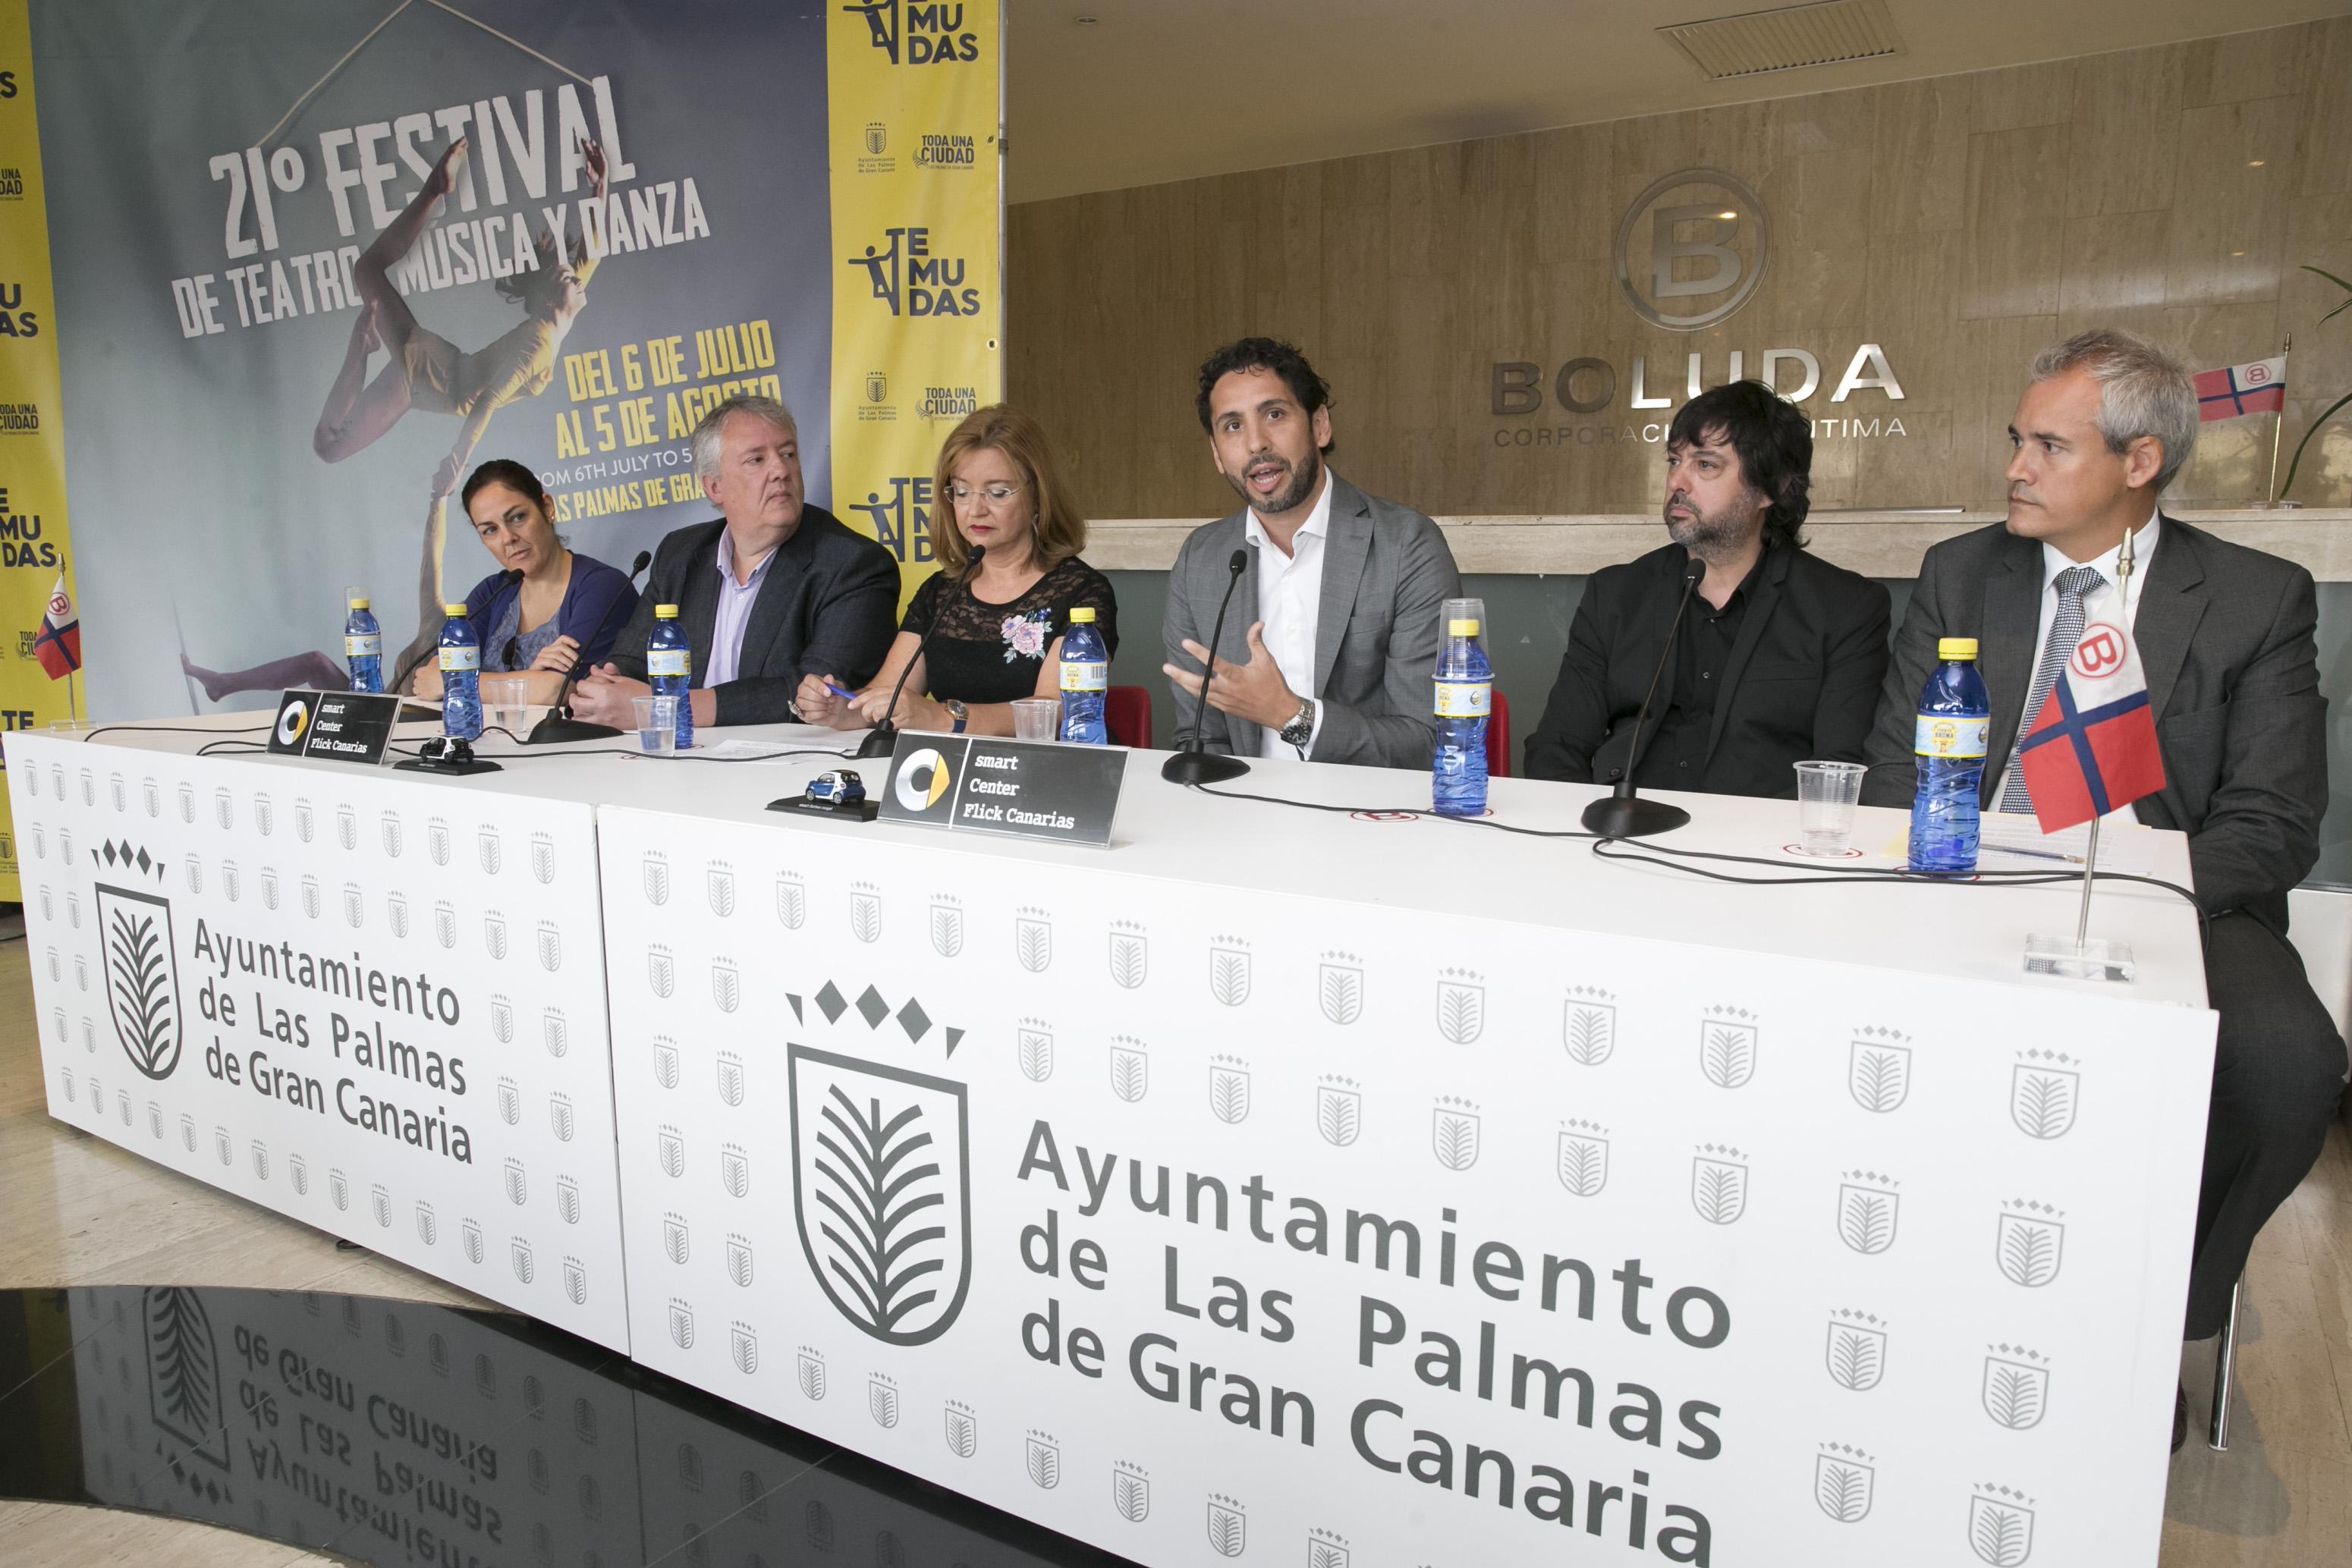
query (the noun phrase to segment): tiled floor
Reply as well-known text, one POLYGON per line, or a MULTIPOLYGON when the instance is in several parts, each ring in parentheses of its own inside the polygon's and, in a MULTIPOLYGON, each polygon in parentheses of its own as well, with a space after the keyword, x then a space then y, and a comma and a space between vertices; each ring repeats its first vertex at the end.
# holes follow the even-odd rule
MULTIPOLYGON (((2352 1563, 2352 1145, 2338 1124, 2316 1169, 2263 1234, 2246 1281, 2232 1448, 2217 1455, 2202 1440, 2212 1376, 2211 1343, 2190 1346, 2182 1363, 2192 1409, 2192 1440, 2174 1460, 2161 1562, 2165 1568, 2298 1568, 2352 1563)), ((488 1308, 467 1293, 372 1255, 339 1250, 334 1239, 49 1121, 44 1113, 25 946, 0 938, 0 1287, 116 1283, 217 1285, 329 1291, 488 1308)), ((281 1546, 247 1543, 216 1530, 142 1516, 47 1504, 0 1502, 0 1537, 12 1565, 125 1563, 309 1564, 324 1561, 281 1546)))

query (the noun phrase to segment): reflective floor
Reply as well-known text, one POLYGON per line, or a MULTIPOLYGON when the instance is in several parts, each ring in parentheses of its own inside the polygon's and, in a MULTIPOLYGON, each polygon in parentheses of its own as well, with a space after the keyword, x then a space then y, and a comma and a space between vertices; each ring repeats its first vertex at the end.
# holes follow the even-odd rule
MULTIPOLYGON (((25 946, 0 929, 0 1563, 10 1568, 154 1563, 184 1568, 307 1568, 331 1561, 414 1564, 841 1564, 847 1568, 1118 1562, 674 1384, 404 1268, 49 1120, 45 1113, 25 946)), ((2212 1389, 2210 1344, 2189 1346, 2181 1364, 2198 1436, 2172 1461, 2160 1568, 2297 1568, 2352 1563, 2352 1145, 2337 1124, 2315 1169, 2259 1237, 2247 1274, 2231 1450, 2213 1454, 2200 1439, 2212 1389)))
POLYGON ((642 1563, 761 1565, 828 1559, 861 1565, 1095 1565, 1122 1562, 717 1401, 587 1343, 515 1315, 338 1293, 166 1286, 0 1291, 0 1497, 167 1514, 342 1560, 393 1565, 508 1562, 614 1568, 642 1563))

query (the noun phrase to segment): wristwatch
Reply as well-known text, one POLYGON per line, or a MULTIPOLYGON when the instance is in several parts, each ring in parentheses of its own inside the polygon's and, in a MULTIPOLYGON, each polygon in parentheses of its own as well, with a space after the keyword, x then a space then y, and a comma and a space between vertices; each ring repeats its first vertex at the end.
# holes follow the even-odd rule
POLYGON ((963 702, 951 698, 942 700, 942 705, 953 719, 952 734, 961 735, 966 731, 968 721, 968 707, 963 702))
POLYGON ((1304 699, 1297 715, 1278 731, 1279 737, 1284 743, 1297 748, 1304 748, 1313 737, 1317 714, 1316 704, 1312 698, 1304 699))

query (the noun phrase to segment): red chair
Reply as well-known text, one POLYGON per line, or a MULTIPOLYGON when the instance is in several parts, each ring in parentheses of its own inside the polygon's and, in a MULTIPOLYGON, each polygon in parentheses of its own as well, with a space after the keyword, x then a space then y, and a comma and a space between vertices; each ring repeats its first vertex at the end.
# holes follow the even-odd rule
POLYGON ((1135 748, 1150 748, 1152 745, 1152 716, 1150 693, 1144 685, 1114 685, 1107 687, 1104 721, 1115 744, 1135 748))
POLYGON ((1499 688, 1492 691, 1489 722, 1486 737, 1489 778, 1510 777, 1511 727, 1509 704, 1499 688))

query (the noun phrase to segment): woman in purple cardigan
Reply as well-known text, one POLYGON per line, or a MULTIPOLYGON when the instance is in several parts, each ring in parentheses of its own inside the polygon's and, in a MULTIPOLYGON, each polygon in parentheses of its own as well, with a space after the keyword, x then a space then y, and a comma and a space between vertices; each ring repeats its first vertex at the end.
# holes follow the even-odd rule
MULTIPOLYGON (((467 598, 467 614, 480 644, 482 674, 526 673, 532 705, 550 705, 559 701, 567 680, 604 661, 637 607, 639 595, 625 575, 607 564, 569 549, 554 532, 551 500, 528 466, 499 458, 479 465, 462 487, 461 502, 480 539, 503 569, 478 583, 467 598)), ((429 698, 440 695, 438 668, 429 659, 420 665, 415 680, 415 695, 429 698)))

